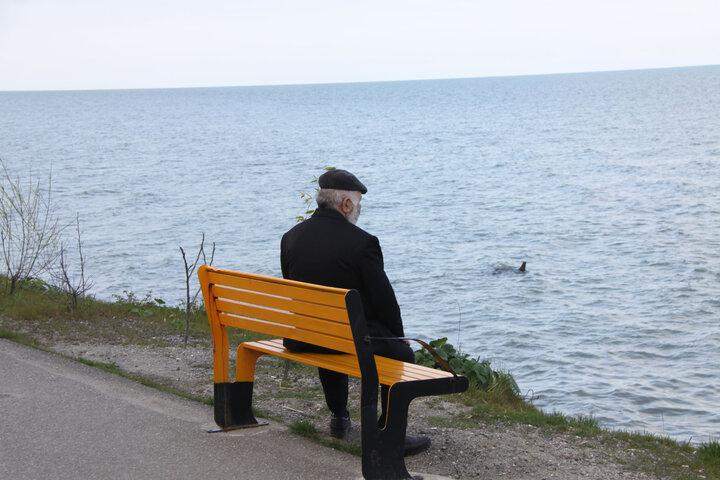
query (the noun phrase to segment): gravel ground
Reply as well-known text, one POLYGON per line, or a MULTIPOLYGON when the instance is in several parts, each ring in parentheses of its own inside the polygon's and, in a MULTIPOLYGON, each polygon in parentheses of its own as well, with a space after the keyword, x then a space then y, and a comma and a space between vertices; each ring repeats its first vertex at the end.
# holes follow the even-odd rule
MULTIPOLYGON (((527 425, 495 425, 481 424, 472 429, 429 427, 424 417, 462 413, 464 406, 436 398, 415 400, 411 407, 410 432, 429 435, 434 443, 428 451, 407 459, 408 469, 460 479, 586 479, 609 480, 619 479, 640 480, 657 478, 626 470, 614 460, 621 453, 595 439, 582 438, 566 433, 552 433, 527 425)), ((115 364, 123 370, 144 376, 194 395, 212 396, 212 355, 208 344, 168 347, 98 344, 77 344, 55 343, 54 350, 68 355, 115 364)), ((292 365, 286 366, 277 359, 267 357, 259 362, 256 381, 255 406, 263 411, 271 412, 275 420, 288 424, 301 419, 313 423, 322 434, 327 434, 327 414, 318 380, 311 369, 292 365)), ((351 384, 351 403, 357 412, 358 381, 351 384)), ((350 441, 359 444, 359 428, 355 425, 350 441)))

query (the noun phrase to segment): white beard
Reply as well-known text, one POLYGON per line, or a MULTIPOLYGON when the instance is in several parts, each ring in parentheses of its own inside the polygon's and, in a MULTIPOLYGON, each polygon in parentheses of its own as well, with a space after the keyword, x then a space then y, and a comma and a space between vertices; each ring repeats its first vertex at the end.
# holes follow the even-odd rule
POLYGON ((354 208, 352 212, 347 216, 347 220, 354 225, 356 225, 361 212, 361 206, 362 205, 358 204, 353 206, 355 207, 354 208))

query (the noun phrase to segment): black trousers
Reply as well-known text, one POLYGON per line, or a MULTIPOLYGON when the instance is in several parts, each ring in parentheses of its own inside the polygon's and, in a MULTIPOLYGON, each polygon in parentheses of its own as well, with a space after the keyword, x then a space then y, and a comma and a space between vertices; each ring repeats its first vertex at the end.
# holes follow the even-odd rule
MULTIPOLYGON (((318 368, 319 376, 325 396, 327 405, 332 414, 337 417, 345 417, 349 415, 347 408, 348 398, 348 375, 321 368, 318 368)), ((414 353, 408 344, 401 340, 379 341, 373 340, 371 344, 375 354, 381 356, 414 364, 414 353)), ((342 353, 330 349, 290 339, 283 339, 284 346, 294 352, 333 353, 342 353)), ((382 412, 380 423, 384 425, 389 391, 389 387, 382 385, 381 390, 381 400, 382 412)))

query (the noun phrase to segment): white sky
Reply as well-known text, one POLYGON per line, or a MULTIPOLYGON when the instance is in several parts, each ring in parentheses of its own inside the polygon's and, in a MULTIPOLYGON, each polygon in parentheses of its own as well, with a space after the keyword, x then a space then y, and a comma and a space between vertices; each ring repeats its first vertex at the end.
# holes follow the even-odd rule
POLYGON ((720 0, 339 0, 0 0, 0 90, 127 88, 309 83, 466 77, 720 64, 720 0))

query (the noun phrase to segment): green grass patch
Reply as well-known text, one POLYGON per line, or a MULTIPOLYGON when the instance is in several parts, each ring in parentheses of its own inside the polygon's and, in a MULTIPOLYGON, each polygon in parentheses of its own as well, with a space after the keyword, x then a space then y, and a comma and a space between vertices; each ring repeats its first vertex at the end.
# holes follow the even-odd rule
POLYGON ((295 434, 306 437, 310 438, 314 438, 320 436, 319 432, 314 425, 310 422, 303 420, 299 420, 292 423, 289 427, 290 431, 295 434))
MULTIPOLYGON (((36 280, 21 282, 13 295, 7 295, 5 285, 8 280, 0 276, 0 326, 12 326, 11 331, 22 331, 32 338, 46 338, 78 343, 91 342, 164 346, 178 343, 184 334, 186 317, 184 309, 167 305, 163 300, 150 295, 140 296, 127 291, 120 295, 116 295, 114 301, 104 301, 89 297, 80 299, 77 310, 72 311, 68 309, 65 295, 42 281, 36 280)), ((209 343, 211 334, 205 310, 199 309, 192 312, 189 324, 189 337, 191 341, 209 343)), ((237 329, 228 329, 230 341, 235 344, 267 337, 262 335, 237 329)))
POLYGON ((17 342, 18 343, 22 343, 18 340, 20 339, 20 334, 8 330, 2 329, 0 329, 0 338, 6 339, 17 342))
POLYGON ((429 423, 434 426, 465 429, 477 428, 484 423, 497 423, 530 425, 549 431, 568 432, 581 436, 589 436, 597 434, 601 431, 596 420, 590 417, 570 417, 557 413, 548 414, 541 411, 528 411, 524 412, 488 410, 483 409, 481 415, 475 410, 470 414, 459 414, 451 417, 441 416, 429 417, 429 423))
POLYGON ((711 441, 700 446, 697 450, 697 459, 700 465, 704 470, 708 478, 713 478, 720 479, 720 442, 716 441, 711 441))
POLYGON ((523 424, 554 431, 567 432, 582 436, 598 434, 601 430, 596 419, 587 416, 571 417, 556 412, 547 413, 530 405, 518 409, 506 408, 491 404, 473 406, 471 416, 474 420, 482 420, 488 422, 499 422, 523 424))
POLYGON ((328 447, 357 456, 362 456, 361 446, 355 444, 332 438, 322 435, 312 423, 305 420, 298 420, 289 425, 289 428, 292 433, 302 436, 322 445, 328 447))
POLYGON ((31 338, 26 335, 16 332, 0 328, 0 338, 9 340, 14 342, 28 346, 35 347, 37 346, 37 342, 36 342, 31 338))
POLYGON ((618 456, 615 460, 631 469, 649 473, 658 477, 678 480, 713 479, 720 479, 720 474, 718 448, 717 443, 708 443, 696 446, 686 442, 678 442, 669 438, 649 434, 626 432, 609 432, 605 431, 599 436, 604 441, 613 445, 622 451, 622 455, 618 456))

